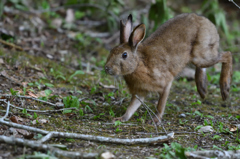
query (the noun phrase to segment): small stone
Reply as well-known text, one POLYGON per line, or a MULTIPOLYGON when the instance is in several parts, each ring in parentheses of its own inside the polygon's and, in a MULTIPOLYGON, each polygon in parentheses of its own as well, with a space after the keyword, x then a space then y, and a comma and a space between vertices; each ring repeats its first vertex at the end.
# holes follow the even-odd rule
POLYGON ((105 152, 103 153, 102 153, 100 158, 103 159, 114 159, 116 157, 110 152, 105 152))
POLYGON ((208 132, 213 132, 214 130, 212 126, 205 126, 201 127, 198 131, 199 132, 207 133, 208 132))
POLYGON ((182 113, 182 114, 179 115, 179 117, 184 118, 186 118, 186 115, 182 113))

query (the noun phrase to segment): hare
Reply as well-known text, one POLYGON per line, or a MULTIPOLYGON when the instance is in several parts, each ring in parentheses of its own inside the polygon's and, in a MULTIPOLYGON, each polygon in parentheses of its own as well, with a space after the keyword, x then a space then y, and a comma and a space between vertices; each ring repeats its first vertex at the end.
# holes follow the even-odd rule
POLYGON ((174 77, 179 74, 186 64, 191 63, 196 66, 195 80, 199 94, 204 99, 207 92, 207 87, 206 68, 220 62, 222 63, 222 68, 220 78, 220 86, 222 98, 225 101, 229 95, 229 91, 231 83, 232 73, 232 57, 231 52, 218 53, 219 43, 219 36, 215 26, 205 17, 192 13, 188 14, 181 14, 169 20, 162 25, 152 34, 145 40, 143 42, 146 32, 145 24, 140 24, 132 30, 132 17, 130 14, 125 25, 121 19, 120 24, 120 44, 112 49, 105 65, 105 70, 108 74, 116 76, 121 74, 125 80, 130 92, 132 96, 130 104, 123 116, 115 119, 115 120, 128 121, 141 104, 141 102, 136 98, 136 94, 143 101, 148 92, 157 92, 160 97, 157 106, 157 119, 155 116, 154 123, 162 120, 167 100, 174 77))

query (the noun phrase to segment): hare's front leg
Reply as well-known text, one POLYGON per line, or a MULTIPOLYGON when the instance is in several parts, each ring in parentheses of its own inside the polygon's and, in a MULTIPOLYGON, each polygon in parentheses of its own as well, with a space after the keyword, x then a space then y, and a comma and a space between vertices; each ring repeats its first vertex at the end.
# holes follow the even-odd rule
POLYGON ((158 102, 157 109, 158 113, 157 111, 157 117, 154 118, 154 122, 156 123, 160 123, 163 115, 164 113, 165 108, 169 93, 170 93, 170 89, 172 84, 172 79, 165 87, 163 91, 161 92, 163 93, 159 93, 160 97, 158 102))
MULTIPOLYGON (((134 113, 139 107, 141 104, 141 102, 136 98, 135 94, 132 94, 132 97, 131 102, 125 113, 122 117, 114 118, 114 121, 119 120, 123 122, 128 121, 134 113)), ((142 95, 138 95, 138 97, 142 100, 140 101, 144 101, 144 96, 142 95)))

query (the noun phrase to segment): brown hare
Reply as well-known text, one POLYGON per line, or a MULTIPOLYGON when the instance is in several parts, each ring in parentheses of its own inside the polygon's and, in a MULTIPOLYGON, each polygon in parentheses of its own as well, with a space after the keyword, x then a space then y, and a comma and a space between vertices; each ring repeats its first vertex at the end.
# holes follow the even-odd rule
POLYGON ((140 24, 132 30, 132 17, 130 14, 125 25, 122 20, 120 23, 120 44, 112 49, 105 65, 105 71, 111 75, 122 75, 125 80, 130 92, 132 95, 131 102, 125 114, 121 117, 115 119, 115 120, 128 121, 133 114, 139 107, 141 103, 136 97, 137 94, 142 101, 148 92, 158 92, 160 97, 157 106, 157 116, 159 120, 155 117, 154 121, 156 122, 161 120, 163 116, 167 100, 174 77, 179 74, 186 65, 186 64, 191 63, 196 66, 195 81, 201 98, 205 98, 207 86, 207 81, 205 68, 220 62, 222 63, 222 67, 220 79, 220 86, 222 98, 225 101, 229 95, 232 73, 232 57, 231 52, 218 53, 219 45, 219 35, 214 24, 210 22, 207 18, 192 13, 190 14, 181 14, 169 20, 162 25, 144 41, 146 29, 144 24, 140 24))

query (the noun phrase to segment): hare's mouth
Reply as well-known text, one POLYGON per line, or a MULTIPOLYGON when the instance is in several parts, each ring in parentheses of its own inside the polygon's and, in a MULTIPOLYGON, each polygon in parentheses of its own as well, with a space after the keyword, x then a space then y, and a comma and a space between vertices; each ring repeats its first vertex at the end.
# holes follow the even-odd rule
POLYGON ((111 67, 105 66, 105 72, 109 74, 110 75, 115 75, 114 71, 112 70, 114 69, 109 68, 111 67))

